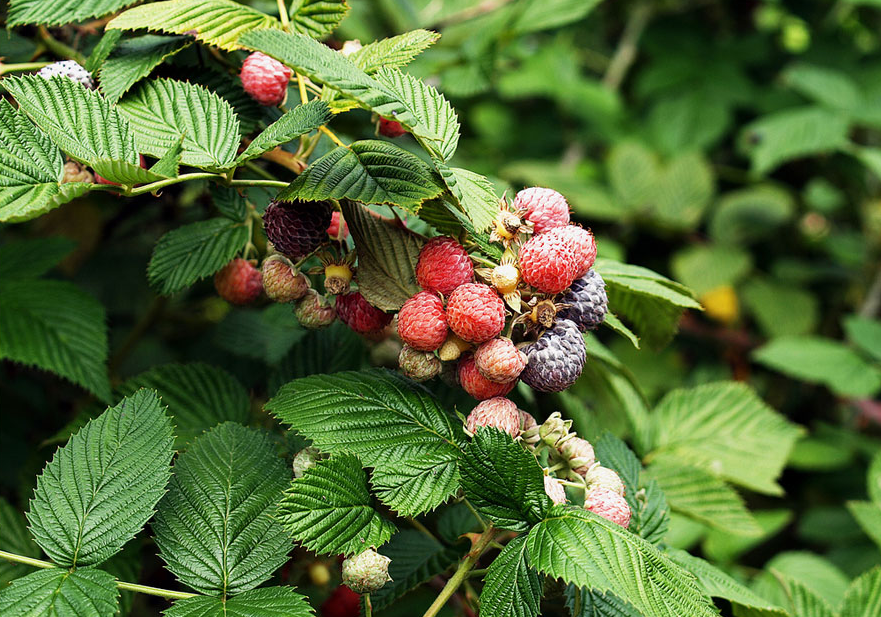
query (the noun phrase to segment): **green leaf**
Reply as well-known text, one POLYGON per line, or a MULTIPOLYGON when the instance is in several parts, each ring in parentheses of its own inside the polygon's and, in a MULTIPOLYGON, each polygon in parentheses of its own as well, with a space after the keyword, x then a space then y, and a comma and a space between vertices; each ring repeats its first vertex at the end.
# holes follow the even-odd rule
POLYGON ((269 379, 269 392, 273 394, 283 385, 293 379, 320 373, 333 373, 346 370, 358 370, 367 366, 367 348, 362 338, 341 322, 336 321, 328 327, 307 332, 303 338, 295 344, 286 356, 279 362, 274 364, 269 379))
POLYGON ((277 518, 289 533, 306 548, 318 554, 337 555, 342 554, 347 556, 361 552, 371 546, 382 546, 396 530, 395 525, 385 519, 374 509, 367 483, 367 476, 358 458, 347 454, 339 454, 308 469, 301 478, 295 478, 279 504, 277 518))
POLYGON ((640 537, 617 525, 580 508, 572 506, 553 506, 545 519, 530 530, 527 539, 527 550, 531 566, 542 572, 581 587, 587 587, 600 591, 610 591, 621 598, 625 598, 640 612, 657 617, 710 617, 718 615, 692 576, 640 537))
POLYGON ((209 189, 212 200, 219 213, 229 219, 238 222, 245 222, 248 212, 248 205, 246 199, 239 191, 232 187, 226 187, 216 184, 212 184, 209 189))
POLYGON ((630 603, 609 592, 602 593, 585 588, 578 589, 572 585, 568 585, 566 592, 567 607, 571 610, 573 617, 644 617, 641 613, 637 612, 630 603), (576 614, 574 610, 575 594, 580 591, 582 603, 580 612, 576 614))
POLYGON ((464 169, 451 167, 441 164, 436 164, 449 191, 474 225, 477 232, 488 230, 499 211, 499 201, 492 184, 486 177, 464 169))
POLYGON ((544 489, 543 471, 534 454, 527 452, 521 444, 513 441, 510 435, 496 429, 480 428, 465 450, 460 465, 461 482, 466 495, 479 513, 493 522, 497 527, 514 531, 526 531, 535 523, 542 519, 551 502, 544 489))
POLYGON ((848 340, 858 347, 876 361, 881 361, 881 322, 880 320, 852 315, 845 318, 843 324, 848 340))
POLYGON ((104 401, 111 399, 106 364, 108 348, 104 308, 91 296, 69 282, 46 280, 23 280, 19 281, 0 281, 0 357, 52 372, 88 390, 104 401))
POLYGON ((318 100, 313 100, 304 105, 300 105, 287 112, 258 135, 236 159, 235 165, 238 166, 271 150, 277 146, 288 142, 301 135, 308 133, 329 122, 332 117, 330 110, 325 102, 318 100))
POLYGON ((869 364, 850 348, 835 340, 812 336, 788 336, 774 339, 753 352, 752 356, 755 361, 773 370, 778 371, 798 380, 825 385, 836 394, 859 398, 872 396, 881 389, 881 372, 869 364))
POLYGON ((639 338, 625 325, 620 320, 614 313, 607 312, 604 320, 603 325, 615 332, 630 342, 635 349, 640 349, 639 338))
POLYGON ((856 520, 865 533, 881 548, 881 505, 867 501, 848 501, 846 504, 849 511, 856 520))
POLYGON ((526 536, 522 535, 512 539, 490 565, 485 578, 485 583, 480 596, 482 617, 536 617, 539 613, 542 594, 542 582, 535 570, 530 567, 526 546, 526 536))
POLYGON ((290 3, 289 10, 290 23, 296 31, 319 39, 333 32, 346 15, 349 8, 345 0, 294 0, 290 3))
POLYGON ((744 250, 720 245, 694 245, 676 252, 671 261, 671 269, 675 278, 690 288, 699 296, 725 285, 733 286, 749 273, 753 267, 751 255, 744 250))
POLYGON ((123 185, 132 185, 149 183, 165 179, 168 177, 157 173, 126 161, 108 160, 94 160, 91 164, 95 173, 105 178, 123 185))
POLYGON ((59 264, 76 246, 76 242, 61 236, 34 238, 11 241, 6 241, 0 248, 0 279, 29 279, 41 276, 59 264))
POLYGON ((217 328, 215 335, 215 341, 219 347, 233 354, 274 365, 281 360, 306 333, 305 329, 300 328, 292 314, 290 305, 280 304, 272 304, 261 310, 242 308, 236 308, 229 312, 217 328))
POLYGON ((34 538, 55 563, 66 566, 98 565, 116 553, 137 534, 153 514, 154 507, 162 496, 169 476, 173 440, 171 423, 154 391, 139 390, 102 414, 72 436, 67 445, 59 449, 37 479, 37 487, 27 516, 34 538))
POLYGON ((181 163, 210 170, 221 170, 233 165, 240 139, 239 123, 229 103, 214 93, 198 85, 167 79, 153 79, 142 83, 119 104, 119 108, 128 119, 135 133, 135 140, 141 152, 155 156, 162 156, 184 135, 181 163))
POLYGON ((848 588, 841 608, 840 617, 872 617, 881 613, 881 567, 876 567, 864 573, 852 582, 848 588))
POLYGON ((119 594, 114 577, 106 572, 96 569, 79 569, 75 571, 54 568, 35 572, 15 581, 8 587, 0 591, 0 612, 5 617, 33 617, 39 615, 48 615, 54 617, 112 617, 117 614, 119 606, 119 594))
POLYGON ((366 466, 373 467, 372 484, 379 499, 403 515, 412 515, 432 509, 445 501, 459 486, 458 460, 464 435, 459 420, 444 412, 427 390, 394 372, 377 369, 363 372, 343 372, 332 375, 316 375, 296 380, 284 386, 265 406, 266 410, 313 442, 316 447, 330 453, 348 452, 357 455, 366 466))
POLYGON ((349 60, 369 75, 375 73, 382 68, 399 68, 407 64, 440 39, 440 33, 422 29, 417 29, 400 35, 380 40, 367 44, 350 56, 349 60))
POLYGON ((870 464, 867 476, 867 485, 868 493, 873 502, 881 507, 881 453, 877 451, 870 464))
POLYGON ((709 228, 710 234, 716 241, 732 245, 738 245, 772 236, 780 226, 790 220, 795 212, 795 205, 791 194, 784 189, 771 185, 758 185, 727 193, 720 198, 711 218, 709 228))
MULTIPOLYGON (((776 554, 765 566, 766 571, 753 581, 753 590, 762 590, 762 577, 772 584, 783 583, 783 578, 789 579, 802 585, 830 606, 838 606, 843 599, 850 580, 839 567, 828 560, 815 554, 804 551, 789 551, 776 554)), ((791 613, 800 617, 802 612, 791 613)), ((785 606, 781 599, 773 598, 785 606)), ((770 593, 765 596, 772 597, 770 593)))
POLYGON ((846 72, 806 63, 796 63, 785 70, 782 76, 784 83, 806 97, 832 109, 849 110, 854 110, 861 106, 867 104, 857 84, 846 72))
POLYGON ((823 598, 799 581, 783 575, 777 574, 777 578, 784 590, 789 603, 790 614, 800 617, 835 617, 835 613, 829 604, 823 598))
POLYGON ((249 238, 248 228, 242 223, 224 218, 214 218, 180 227, 165 234, 156 244, 147 272, 150 283, 162 294, 169 295, 181 290, 199 280, 213 274, 227 264, 243 249, 249 238))
POLYGON ((650 460, 661 455, 674 457, 684 464, 696 466, 731 482, 764 494, 779 495, 783 492, 775 480, 781 472, 795 441, 802 432, 801 428, 791 423, 764 403, 748 385, 736 382, 718 382, 687 389, 677 389, 667 394, 659 403, 651 414, 645 433, 646 450, 651 452, 646 458, 650 460))
POLYGON ((695 228, 701 219, 714 194, 714 177, 711 165, 702 154, 695 152, 682 154, 669 161, 660 174, 657 187, 649 208, 649 213, 653 220, 666 228, 686 230, 695 228))
MULTIPOLYGON (((24 515, 0 496, 0 550, 38 559, 42 556, 39 546, 33 541, 27 528, 24 515)), ((11 581, 32 572, 34 567, 3 560, 0 563, 0 591, 11 581)))
POLYGON ((199 596, 176 601, 173 606, 163 613, 164 617, 313 617, 313 612, 306 597, 296 593, 292 587, 269 587, 254 589, 227 599, 222 598, 199 596))
POLYGON ((194 441, 190 448, 177 459, 168 492, 160 504, 153 527, 160 553, 168 568, 181 582, 202 593, 224 597, 253 589, 268 579, 286 560, 292 544, 274 517, 275 508, 290 475, 282 459, 277 456, 274 445, 263 433, 229 421, 216 427, 194 441))
POLYGON ((93 73, 102 66, 116 46, 122 35, 121 31, 112 30, 110 31, 105 31, 98 43, 92 50, 83 66, 88 72, 93 73))
POLYGON ((51 26, 56 25, 64 25, 74 22, 81 22, 96 17, 100 17, 115 12, 124 7, 133 3, 133 0, 14 0, 10 2, 6 25, 13 26, 31 24, 51 26))
POLYGON ((770 337, 805 334, 814 329, 819 319, 819 303, 814 295, 800 288, 764 278, 751 276, 740 289, 740 296, 764 333, 770 337))
MULTIPOLYGON (((148 34, 122 41, 116 47, 111 55, 101 66, 99 72, 99 88, 109 102, 117 102, 136 83, 147 76, 158 66, 166 60, 192 44, 192 39, 188 36, 168 36, 148 34)), ((121 33, 121 30, 108 30, 106 36, 112 33, 121 33)))
POLYGON ((581 20, 599 4, 600 0, 532 0, 527 2, 512 25, 512 30, 519 34, 557 28, 581 20))
POLYGON ((706 534, 701 548, 706 557, 714 562, 729 563, 782 531, 792 520, 793 516, 792 511, 783 509, 759 510, 752 513, 756 521, 762 529, 762 536, 757 538, 746 536, 737 536, 718 530, 711 530, 706 534))
POLYGON ((282 27, 278 20, 250 7, 231 0, 170 0, 138 6, 128 10, 115 18, 106 25, 107 29, 137 30, 144 29, 181 35, 192 34, 199 41, 229 51, 240 48, 239 37, 252 30, 282 27))
POLYGON ((179 139, 171 145, 167 151, 150 168, 150 172, 171 177, 177 177, 179 173, 179 169, 183 151, 183 134, 179 139))

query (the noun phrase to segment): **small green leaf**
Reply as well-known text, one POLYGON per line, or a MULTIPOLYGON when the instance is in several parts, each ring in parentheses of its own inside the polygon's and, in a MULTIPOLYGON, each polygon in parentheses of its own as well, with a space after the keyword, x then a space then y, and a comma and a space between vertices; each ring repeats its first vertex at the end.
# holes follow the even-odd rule
POLYGON ((296 31, 319 39, 333 32, 346 15, 349 8, 345 0, 293 0, 289 7, 289 16, 291 24, 296 31))
POLYGON ((876 361, 881 361, 881 322, 880 320, 852 315, 845 318, 843 324, 848 340, 858 347, 876 361))
POLYGON ((846 504, 849 511, 863 530, 875 543, 881 549, 881 505, 868 501, 848 501, 846 504))
POLYGON ((799 581, 781 574, 776 574, 779 582, 783 588, 787 599, 791 615, 796 615, 800 617, 835 617, 835 612, 824 598, 799 581))
POLYGON ((855 579, 848 587, 840 613, 840 617, 872 617, 881 613, 881 567, 876 566, 855 579))
POLYGON ((154 182, 165 179, 168 177, 126 161, 96 159, 90 162, 96 174, 101 176, 108 180, 124 185, 134 185, 154 182))
POLYGON ((675 278, 691 289, 699 296, 725 285, 734 286, 752 270, 752 259, 749 253, 741 249, 724 246, 710 245, 695 245, 676 252, 671 261, 671 269, 675 278))
POLYGON ((751 276, 740 289, 740 295, 745 305, 757 322, 762 331, 770 338, 782 336, 807 334, 815 328, 819 319, 820 308, 816 297, 808 291, 790 284, 755 276, 751 276))
POLYGON ((179 139, 169 147, 169 148, 150 169, 150 172, 168 177, 177 177, 179 173, 179 168, 181 161, 183 150, 183 134, 179 139))
POLYGON ((566 591, 567 606, 572 612, 572 617, 643 617, 642 613, 638 612, 631 604, 608 591, 604 592, 586 588, 578 588, 570 584, 566 591), (579 613, 574 613, 576 594, 580 591, 581 597, 581 609, 579 613))
POLYGON ((33 617, 39 615, 46 615, 54 617, 114 617, 119 609, 119 593, 113 576, 99 569, 81 569, 70 571, 63 569, 54 568, 35 572, 15 581, 11 585, 0 591, 0 612, 5 617, 33 617))
POLYGON ((326 103, 319 100, 313 100, 304 105, 300 105, 287 112, 258 135, 236 159, 235 165, 238 166, 271 150, 277 146, 316 129, 330 121, 332 115, 326 103))
POLYGON ((716 241, 732 245, 739 245, 773 235, 780 226, 790 220, 795 211, 794 201, 790 193, 786 190, 773 185, 758 185, 727 193, 720 198, 713 212, 710 224, 710 234, 716 241))
POLYGON ((313 612, 306 597, 296 593, 292 587, 268 587, 248 591, 230 598, 198 596, 176 601, 172 607, 163 612, 164 617, 313 617, 313 612))
MULTIPOLYGON (((157 66, 192 44, 192 39, 188 36, 168 36, 148 34, 121 41, 101 66, 99 72, 99 86, 107 101, 116 102, 136 83, 150 74, 157 66)), ((107 30, 105 36, 115 33, 122 34, 122 30, 107 30)))
POLYGON ((485 231, 490 227, 499 210, 499 201, 492 184, 486 177, 464 169, 448 167, 440 163, 436 163, 440 173, 451 194, 473 223, 476 231, 485 231))
POLYGON ((392 37, 376 41, 365 45, 349 57, 351 61, 369 75, 375 73, 381 68, 399 68, 407 64, 437 41, 441 35, 436 32, 422 29, 418 29, 392 37))
POLYGON ((526 536, 521 535, 510 541, 498 556, 490 565, 485 578, 485 583, 480 596, 482 617, 536 617, 539 613, 542 594, 542 582, 538 574, 529 564, 529 559, 526 549, 526 536))
POLYGON ((122 36, 122 32, 117 30, 105 31, 98 43, 93 49, 88 58, 83 66, 88 72, 93 73, 101 67, 114 49, 122 36))
POLYGON ((209 190, 214 204, 220 214, 231 220, 238 222, 245 222, 248 212, 248 205, 246 200, 235 188, 212 184, 209 190))
POLYGON ((305 336, 306 330, 300 327, 292 314, 291 306, 283 304, 273 304, 260 310, 248 308, 236 308, 229 312, 217 328, 214 337, 216 344, 223 349, 235 355, 263 362, 271 366, 279 362, 290 351, 293 346, 305 336))
POLYGON ((64 25, 74 22, 79 22, 113 13, 126 6, 133 3, 133 0, 13 0, 9 5, 9 9, 7 21, 8 26, 34 24, 50 26, 57 25, 64 25))

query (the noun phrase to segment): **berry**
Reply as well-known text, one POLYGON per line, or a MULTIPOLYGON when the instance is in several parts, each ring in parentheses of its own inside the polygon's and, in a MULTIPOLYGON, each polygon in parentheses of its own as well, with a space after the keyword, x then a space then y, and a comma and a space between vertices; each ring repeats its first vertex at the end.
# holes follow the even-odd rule
POLYGON ((515 265, 511 264, 502 264, 492 269, 491 280, 493 285, 500 294, 504 295, 516 291, 520 276, 519 271, 515 265))
POLYGON ((454 333, 450 332, 445 341, 438 350, 438 355, 441 360, 445 362, 449 362, 458 359, 462 353, 471 349, 471 345, 467 342, 463 340, 454 333))
POLYGON ((353 292, 343 295, 337 296, 336 303, 336 309, 339 319, 357 333, 364 334, 375 332, 384 329, 391 321, 393 316, 384 312, 370 304, 359 292, 353 292))
POLYGON ((359 617, 361 601, 360 595, 343 585, 339 585, 321 606, 321 613, 322 617, 359 617))
POLYGON ((613 491, 606 488, 599 487, 588 490, 585 496, 584 508, 604 518, 625 528, 629 526, 631 515, 630 507, 624 497, 613 491))
POLYGON ((625 487, 619 475, 613 470, 596 464, 592 466, 588 472, 584 476, 586 485, 590 488, 599 487, 610 490, 622 496, 625 494, 625 487))
POLYGON ((425 381, 433 378, 439 375, 442 369, 442 364, 439 358, 431 351, 420 351, 408 345, 404 345, 402 348, 398 358, 399 365, 403 373, 408 377, 416 381, 425 381))
POLYGON ((327 232, 330 237, 335 240, 344 240, 348 235, 348 228, 346 222, 341 217, 341 213, 337 211, 332 212, 331 222, 327 229, 327 232))
POLYGON ((519 377, 534 389, 545 392, 556 392, 564 390, 573 384, 581 374, 586 360, 586 347, 582 334, 573 322, 565 319, 558 319, 554 327, 544 332, 537 341, 524 348, 529 363, 519 377))
POLYGON ((370 593, 379 589, 387 582, 392 580, 388 573, 388 566, 392 559, 378 553, 372 548, 342 561, 342 580, 344 584, 357 593, 370 593))
POLYGON ((568 461, 569 467, 576 473, 583 476, 588 473, 589 469, 596 461, 595 453, 593 447, 588 441, 578 437, 573 437, 563 442, 559 449, 561 456, 568 461))
POLYGON ((500 334, 504 326, 505 318, 505 309, 504 302, 492 288, 484 284, 476 283, 466 283, 458 287, 451 293, 447 302, 446 315, 449 326, 463 340, 474 343, 481 343, 495 337, 500 334))
POLYGON ((61 183, 78 182, 92 183, 96 180, 91 172, 80 164, 74 161, 67 161, 64 166, 64 174, 61 183))
POLYGON ((475 433, 478 427, 492 427, 505 432, 515 439, 520 433, 520 412, 515 403, 506 398, 500 396, 485 400, 475 406, 466 419, 466 429, 471 433, 475 433))
POLYGON ((553 228, 568 225, 570 221, 569 206, 565 198, 558 192, 550 188, 531 187, 519 191, 515 197, 513 204, 515 210, 526 210, 525 219, 533 223, 535 233, 539 234, 553 228))
POLYGON ((324 286, 327 292, 332 295, 337 295, 347 293, 350 288, 350 283, 353 277, 353 273, 351 268, 348 263, 337 263, 331 262, 326 265, 324 271, 325 277, 324 286))
POLYGON ((354 39, 345 41, 339 51, 343 56, 347 57, 359 51, 363 47, 360 40, 354 39))
POLYGON ((298 301, 295 307, 294 313, 300 325, 305 328, 310 329, 315 329, 324 327, 329 325, 336 319, 336 309, 327 302, 326 298, 314 290, 310 289, 303 298, 298 301))
POLYGON ((265 260, 262 266, 262 279, 264 290, 267 296, 275 302, 286 303, 298 300, 304 296, 310 290, 309 283, 305 276, 294 268, 286 259, 275 256, 265 260))
POLYGON ((398 332, 403 342, 417 350, 424 351, 433 351, 439 348, 446 339, 448 330, 446 317, 442 301, 435 293, 424 291, 416 294, 406 301, 398 313, 398 332))
POLYGON ((332 210, 329 202, 302 202, 298 201, 290 203, 271 201, 263 215, 264 226, 267 237, 276 250, 293 259, 298 259, 312 252, 327 239, 326 231, 332 219, 332 210))
POLYGON ((584 276, 593 265, 595 261, 597 252, 595 240, 593 234, 589 231, 578 225, 569 225, 556 228, 547 233, 552 233, 559 237, 568 243, 573 250, 576 257, 577 266, 576 277, 584 276))
POLYGON ((431 239, 424 245, 420 251, 416 268, 416 277, 419 284, 424 290, 437 292, 446 296, 459 286, 472 280, 473 276, 473 265, 465 249, 451 237, 440 236, 431 239))
POLYGON ((556 234, 548 233, 536 235, 520 248, 518 259, 522 278, 528 284, 545 293, 554 294, 558 293, 569 287, 575 277, 578 265, 575 253, 570 245, 556 234))
MULTIPOLYGON (((119 183, 108 180, 96 173, 94 175, 95 183, 109 185, 120 186, 119 183)), ((145 169, 147 168, 146 161, 143 155, 139 155, 139 163, 140 167, 145 169)))
POLYGON ((474 358, 476 366, 481 375, 492 382, 507 383, 517 379, 525 367, 527 360, 525 354, 516 347, 509 338, 494 338, 480 345, 474 353, 474 358))
POLYGON ((37 75, 47 80, 57 76, 62 76, 76 82, 89 89, 95 89, 95 83, 90 72, 75 61, 71 60, 65 60, 52 63, 42 68, 38 71, 37 75))
POLYGON ((331 575, 330 571, 326 565, 319 561, 310 563, 307 570, 311 584, 322 587, 330 583, 331 575))
POLYGON ((483 377, 477 370, 473 355, 469 355, 460 360, 458 367, 458 374, 459 382, 463 389, 470 395, 476 399, 483 400, 506 395, 516 385, 516 380, 506 384, 502 384, 490 381, 483 377))
POLYGON ((379 133, 385 137, 394 138, 399 137, 407 133, 407 131, 399 122, 392 120, 388 120, 384 118, 379 118, 379 133))
POLYGON ((595 329, 604 321, 608 302, 603 279, 596 271, 590 270, 587 274, 573 282, 568 292, 560 298, 560 304, 570 305, 559 313, 558 318, 571 320, 582 331, 595 329))
POLYGON ((214 279, 215 288, 220 296, 232 304, 243 305, 251 303, 258 298, 262 290, 262 276, 260 271, 256 269, 252 263, 241 258, 237 258, 230 262, 215 274, 214 279))
POLYGON ((520 428, 522 432, 528 431, 538 427, 538 425, 534 417, 530 414, 522 410, 519 410, 520 422, 520 428))
POLYGON ((317 448, 310 446, 299 451, 294 457, 292 465, 293 473, 295 478, 303 477, 305 471, 315 466, 321 458, 321 453, 317 448))
POLYGON ((291 69, 274 59, 260 52, 254 52, 247 57, 242 66, 240 76, 245 92, 261 105, 268 106, 278 106, 284 102, 287 92, 287 86, 292 74, 291 69))
POLYGON ((563 485, 558 482, 555 478, 548 476, 544 476, 544 486, 547 496, 551 499, 554 504, 563 504, 567 502, 567 497, 563 485))

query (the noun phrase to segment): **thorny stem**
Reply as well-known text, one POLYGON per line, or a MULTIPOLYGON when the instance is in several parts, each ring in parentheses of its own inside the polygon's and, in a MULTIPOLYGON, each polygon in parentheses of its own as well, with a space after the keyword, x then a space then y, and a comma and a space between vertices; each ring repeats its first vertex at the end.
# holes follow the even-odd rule
POLYGON ((648 2, 636 6, 629 16, 619 43, 603 78, 603 84, 615 92, 619 89, 626 75, 636 58, 638 42, 650 20, 654 10, 648 2))
POLYGON ((0 62, 0 75, 15 72, 21 72, 41 69, 49 64, 49 62, 12 63, 11 64, 7 64, 0 62))
POLYGON ((464 560, 460 564, 457 570, 454 574, 448 581, 435 600, 422 617, 433 617, 437 615, 440 610, 466 579, 482 554, 492 541, 496 533, 494 526, 491 523, 486 529, 478 538, 464 560))

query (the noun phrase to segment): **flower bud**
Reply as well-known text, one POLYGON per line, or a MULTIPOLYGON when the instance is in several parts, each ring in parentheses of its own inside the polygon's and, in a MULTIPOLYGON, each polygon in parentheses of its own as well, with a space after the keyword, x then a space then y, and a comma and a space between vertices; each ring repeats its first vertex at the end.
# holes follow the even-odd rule
POLYGON ((388 567, 391 559, 378 553, 375 549, 371 548, 359 554, 344 560, 342 566, 342 580, 344 584, 357 593, 370 593, 379 589, 387 582, 392 580, 388 573, 388 567))
POLYGON ((550 446, 554 447, 568 436, 572 424, 572 420, 563 420, 560 412, 554 412, 539 428, 539 434, 541 441, 550 446))
POLYGON ((579 475, 584 476, 596 461, 594 450, 592 446, 588 441, 578 437, 572 437, 560 445, 559 452, 563 459, 567 461, 570 468, 579 475))

